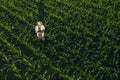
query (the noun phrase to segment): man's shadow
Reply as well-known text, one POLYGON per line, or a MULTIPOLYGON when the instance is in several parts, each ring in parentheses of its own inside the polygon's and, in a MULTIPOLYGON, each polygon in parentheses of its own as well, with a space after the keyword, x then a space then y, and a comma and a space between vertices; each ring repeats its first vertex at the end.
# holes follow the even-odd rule
POLYGON ((39 4, 38 2, 38 8, 39 14, 38 18, 39 16, 38 20, 39 19, 38 21, 40 21, 44 22, 44 18, 45 14, 44 9, 44 0, 40 0, 39 4))
MULTIPOLYGON (((40 0, 38 3, 38 13, 39 11, 38 20, 35 22, 39 21, 43 22, 43 26, 44 24, 45 20, 44 22, 45 18, 45 14, 44 10, 45 8, 44 4, 45 0, 40 0)), ((37 40, 43 43, 45 43, 45 41, 39 40, 37 40)), ((39 43, 39 45, 40 45, 40 44, 39 43)))

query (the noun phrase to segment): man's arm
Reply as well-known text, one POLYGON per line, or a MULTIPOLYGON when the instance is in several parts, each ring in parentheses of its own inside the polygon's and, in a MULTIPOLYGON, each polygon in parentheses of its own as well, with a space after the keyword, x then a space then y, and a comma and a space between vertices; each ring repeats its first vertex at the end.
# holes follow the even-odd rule
POLYGON ((43 24, 41 27, 42 32, 43 31, 45 31, 45 28, 43 24))
POLYGON ((37 26, 35 26, 35 33, 37 33, 38 29, 37 31, 37 26))
POLYGON ((45 32, 45 28, 43 24, 43 29, 45 32))

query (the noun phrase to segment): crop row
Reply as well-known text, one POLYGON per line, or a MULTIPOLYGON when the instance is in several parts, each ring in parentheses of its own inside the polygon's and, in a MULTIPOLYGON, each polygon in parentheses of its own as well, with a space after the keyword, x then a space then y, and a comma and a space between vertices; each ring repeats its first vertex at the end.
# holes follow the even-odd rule
MULTIPOLYGON (((15 13, 17 15, 25 17, 27 20, 25 21, 29 21, 34 20, 34 18, 33 14, 36 15, 38 15, 38 13, 34 12, 34 11, 33 9, 31 13, 31 9, 30 12, 27 11, 19 8, 14 5, 12 4, 14 3, 10 3, 6 6, 8 7, 5 6, 5 7, 15 13)), ((1 4, 1 6, 2 6, 2 5, 1 4)))
MULTIPOLYGON (((66 11, 66 10, 64 10, 64 7, 56 11, 56 7, 58 7, 57 5, 56 7, 54 6, 52 7, 52 6, 48 6, 47 4, 45 4, 45 7, 47 7, 46 11, 51 10, 49 12, 51 12, 52 14, 59 15, 60 16, 61 15, 62 18, 63 18, 63 20, 66 20, 64 22, 67 22, 67 23, 70 22, 70 23, 76 23, 72 25, 75 25, 77 23, 77 24, 83 24, 86 19, 87 21, 91 21, 90 19, 91 19, 92 16, 96 17, 96 19, 98 19, 100 20, 103 19, 103 17, 99 15, 93 13, 92 12, 91 10, 84 9, 84 10, 82 8, 81 9, 79 8, 80 11, 77 10, 76 11, 71 11, 70 9, 66 11), (70 15, 71 12, 72 16, 70 15), (77 19, 77 20, 74 20, 74 19, 77 19), (83 19, 83 20, 80 20, 80 19, 83 19), (76 16, 77 14, 78 16, 76 16), (69 19, 68 21, 67 19, 69 19), (75 12, 73 13, 73 12, 75 12), (55 8, 54 7, 55 7, 55 8), (87 18, 87 19, 86 18, 87 18), (85 20, 84 19, 85 19, 85 20), (74 20, 74 21, 73 21, 74 20)), ((86 23, 89 24, 88 22, 86 23)), ((72 10, 74 10, 74 8, 72 10)), ((58 4, 59 5, 59 4, 58 4)))
MULTIPOLYGON (((75 22, 73 20, 72 23, 77 23, 77 24, 80 24, 84 26, 87 26, 87 28, 89 28, 91 31, 93 31, 93 29, 95 29, 97 25, 99 25, 99 24, 105 24, 106 22, 109 23, 107 25, 103 25, 103 26, 106 26, 103 28, 110 26, 111 24, 110 23, 113 23, 113 21, 111 21, 111 20, 107 21, 104 17, 96 14, 95 14, 92 12, 91 11, 89 12, 88 10, 85 11, 85 14, 84 13, 81 13, 81 16, 79 17, 77 16, 77 18, 76 18, 77 20, 75 20, 75 22), (89 26, 93 26, 93 29, 90 27, 89 26), (99 23, 96 23, 96 21, 98 22, 99 21, 99 23), (93 23, 94 20, 95 22, 93 23), (80 18, 79 20, 78 18, 80 18), (81 21, 80 19, 82 19, 81 21), (91 23, 92 20, 92 23, 91 23), (93 17, 95 17, 93 18, 93 17), (84 19, 85 19, 85 20, 84 19), (79 21, 80 20, 80 21, 79 21)), ((53 15, 55 10, 56 11, 56 9, 53 9, 53 11, 51 11, 53 15)), ((47 6, 48 8, 50 8, 50 10, 52 10, 52 7, 50 8, 50 6, 49 7, 47 6)), ((115 17, 113 15, 111 16, 113 18, 115 17)), ((71 20, 71 19, 74 20, 74 19, 73 19, 74 17, 70 19, 71 20)), ((109 14, 113 14, 113 13, 109 13, 109 14)), ((60 12, 61 10, 60 11, 59 10, 57 10, 58 11, 60 12)), ((77 12, 77 13, 80 13, 80 12, 77 12)), ((59 15, 60 13, 57 13, 59 15)), ((66 20, 66 22, 69 22, 66 20)), ((101 26, 100 27, 98 26, 99 28, 101 27, 102 28, 101 26)), ((108 32, 108 31, 105 31, 105 32, 108 32)), ((68 19, 69 17, 66 18, 68 19)), ((100 11, 103 12, 103 11, 100 11)), ((75 25, 75 24, 72 24, 75 25)), ((110 32, 110 29, 109 32, 110 32)), ((53 8, 55 8, 53 7, 53 8)), ((61 13, 61 14, 63 14, 61 13)), ((113 24, 113 25, 115 25, 113 24)), ((64 7, 63 7, 64 8, 64 7)), ((56 12, 55 13, 56 13, 56 12)), ((68 12, 69 13, 69 12, 68 12)), ((76 15, 77 15, 77 14, 76 15)), ((66 16, 66 15, 65 15, 66 16)))

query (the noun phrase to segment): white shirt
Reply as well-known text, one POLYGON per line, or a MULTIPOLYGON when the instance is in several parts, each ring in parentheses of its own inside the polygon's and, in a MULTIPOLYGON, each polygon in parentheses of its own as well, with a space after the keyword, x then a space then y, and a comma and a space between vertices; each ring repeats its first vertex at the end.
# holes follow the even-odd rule
MULTIPOLYGON (((44 25, 41 25, 40 28, 41 32, 43 29, 45 32, 45 28, 44 25)), ((39 26, 36 26, 35 29, 36 34, 39 30, 39 26)))

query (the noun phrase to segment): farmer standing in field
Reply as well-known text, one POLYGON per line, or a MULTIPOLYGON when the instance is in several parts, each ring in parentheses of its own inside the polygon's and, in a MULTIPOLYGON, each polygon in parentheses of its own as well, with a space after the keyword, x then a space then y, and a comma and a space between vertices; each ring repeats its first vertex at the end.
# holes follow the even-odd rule
POLYGON ((39 20, 36 24, 35 29, 35 31, 37 35, 38 39, 43 40, 45 40, 44 34, 45 28, 42 22, 40 21, 39 20))

